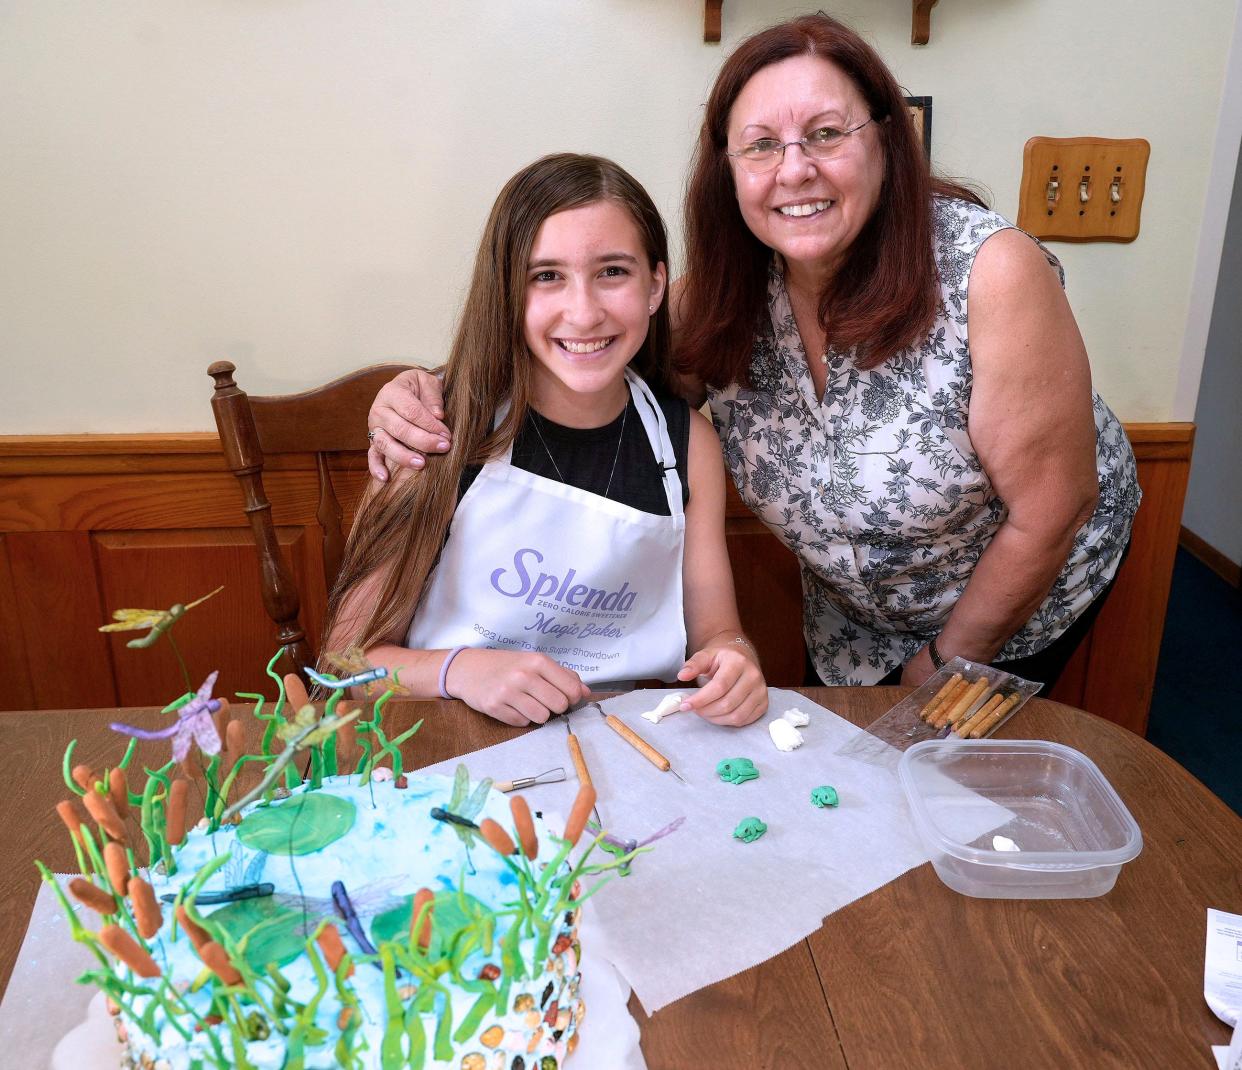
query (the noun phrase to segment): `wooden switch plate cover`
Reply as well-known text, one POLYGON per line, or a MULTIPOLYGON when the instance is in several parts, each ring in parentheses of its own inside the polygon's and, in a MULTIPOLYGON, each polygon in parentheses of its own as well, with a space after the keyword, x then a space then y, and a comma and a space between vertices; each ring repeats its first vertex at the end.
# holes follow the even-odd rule
POLYGON ((1065 138, 1033 137, 1025 144, 1018 227, 1041 239, 1074 242, 1108 241, 1131 242, 1138 236, 1146 170, 1151 148, 1145 139, 1115 139, 1091 137, 1065 138), (1055 179, 1059 185, 1054 202, 1049 199, 1049 184, 1055 179), (1085 180, 1087 197, 1083 202, 1079 192, 1085 180), (1120 199, 1113 199, 1114 187, 1120 199))

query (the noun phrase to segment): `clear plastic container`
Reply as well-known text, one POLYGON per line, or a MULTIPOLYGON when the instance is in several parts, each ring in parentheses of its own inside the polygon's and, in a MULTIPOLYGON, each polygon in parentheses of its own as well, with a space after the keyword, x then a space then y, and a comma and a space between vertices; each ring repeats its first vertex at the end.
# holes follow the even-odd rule
POLYGON ((1136 857, 1142 849, 1141 831, 1113 788, 1090 759, 1070 747, 1042 740, 945 740, 920 741, 901 756, 898 773, 920 836, 941 881, 962 894, 984 898, 1082 898, 1103 895, 1112 889, 1122 865, 1136 857))

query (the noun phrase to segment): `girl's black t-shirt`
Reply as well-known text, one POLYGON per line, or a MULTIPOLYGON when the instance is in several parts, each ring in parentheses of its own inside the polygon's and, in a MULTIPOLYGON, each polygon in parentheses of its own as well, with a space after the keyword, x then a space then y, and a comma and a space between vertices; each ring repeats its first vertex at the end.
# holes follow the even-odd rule
MULTIPOLYGON (((654 515, 670 515, 661 469, 635 405, 646 405, 645 399, 629 399, 626 410, 610 423, 598 428, 572 428, 553 423, 531 410, 515 438, 512 459, 513 466, 603 496, 654 515)), ((688 467, 689 409, 686 400, 651 388, 667 422, 682 488, 683 508, 689 501, 688 467)), ((466 466, 459 485, 459 502, 481 470, 480 466, 466 466)))

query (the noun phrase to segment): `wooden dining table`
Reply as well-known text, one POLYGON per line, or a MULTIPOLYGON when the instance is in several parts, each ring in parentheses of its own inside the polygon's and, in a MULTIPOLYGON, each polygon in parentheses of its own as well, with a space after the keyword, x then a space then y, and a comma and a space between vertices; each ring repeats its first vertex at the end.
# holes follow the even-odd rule
MULTIPOLYGON (((631 1000, 649 1070, 837 1070, 1052 1068, 1212 1068, 1210 1045, 1228 1043, 1228 1032, 1202 998, 1206 908, 1242 913, 1242 819, 1175 762, 1134 734, 1094 715, 1035 698, 998 735, 1060 742, 1089 755, 1121 796, 1143 832, 1143 853, 1124 866, 1114 889, 1103 897, 1071 900, 985 900, 963 896, 944 886, 926 863, 826 918, 819 930, 758 966, 684 997, 649 1017, 631 1000)), ((153 727, 162 721, 156 709, 0 712, 0 782, 8 785, 0 831, 0 989, 7 986, 39 886, 35 857, 62 872, 73 867, 72 848, 53 806, 66 795, 59 770, 67 742, 78 739, 75 759, 98 768, 118 760, 118 737, 107 728, 113 719, 153 727)), ((449 701, 393 701, 385 711, 385 724, 399 728, 422 717, 424 726, 405 747, 408 768, 428 765, 502 741, 520 732, 449 701)), ((862 727, 876 719, 904 693, 900 688, 804 688, 801 693, 862 727)), ((754 911, 779 909, 779 904, 754 903, 754 911)))

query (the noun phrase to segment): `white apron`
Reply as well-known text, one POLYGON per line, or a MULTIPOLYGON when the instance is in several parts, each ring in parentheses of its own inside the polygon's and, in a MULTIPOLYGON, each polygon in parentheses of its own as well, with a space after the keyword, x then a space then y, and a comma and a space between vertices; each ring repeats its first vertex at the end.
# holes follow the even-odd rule
POLYGON ((682 588, 682 563, 685 523, 680 480, 664 415, 646 383, 627 369, 625 373, 635 407, 663 472, 670 516, 658 516, 511 465, 512 446, 502 457, 486 463, 456 508, 445 545, 406 636, 406 645, 414 650, 466 647, 542 652, 576 673, 593 689, 606 683, 646 679, 673 680, 686 659, 682 588))

